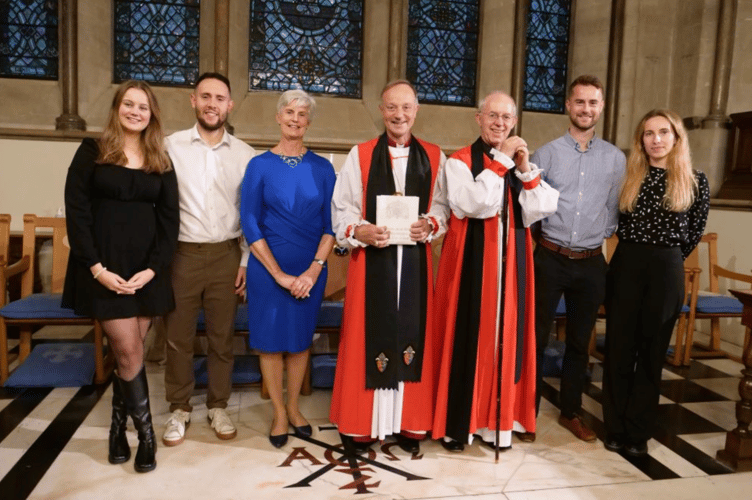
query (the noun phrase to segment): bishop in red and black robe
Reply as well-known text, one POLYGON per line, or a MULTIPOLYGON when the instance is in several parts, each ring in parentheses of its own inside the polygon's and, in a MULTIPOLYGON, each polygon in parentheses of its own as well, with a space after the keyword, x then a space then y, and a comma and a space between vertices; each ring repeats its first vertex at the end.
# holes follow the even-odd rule
POLYGON ((478 139, 474 144, 458 151, 448 159, 445 167, 447 196, 452 212, 442 250, 436 285, 435 316, 436 335, 443 339, 437 386, 437 397, 432 435, 436 439, 446 437, 462 443, 471 443, 474 435, 493 445, 499 406, 500 437, 498 445, 505 448, 511 444, 511 431, 535 432, 535 368, 536 364, 534 298, 533 244, 529 228, 532 223, 555 212, 559 193, 540 179, 540 170, 531 165, 531 172, 518 173, 512 159, 478 139), (508 215, 505 225, 500 216, 502 195, 507 197, 508 215), (500 406, 497 402, 499 361, 501 365, 500 406), (502 255, 502 240, 506 236, 506 255, 502 255))
POLYGON ((332 200, 333 226, 339 243, 353 248, 348 270, 344 309, 330 418, 342 434, 377 439, 398 433, 419 438, 432 428, 435 388, 434 379, 438 350, 434 340, 432 260, 430 240, 444 233, 449 212, 444 195, 437 183, 445 158, 439 147, 413 137, 408 144, 396 145, 385 135, 354 147, 349 154, 340 172, 332 200), (376 196, 396 194, 419 197, 419 211, 430 223, 432 232, 427 241, 412 245, 390 245, 384 248, 365 246, 353 237, 356 226, 366 223, 376 223, 376 196))

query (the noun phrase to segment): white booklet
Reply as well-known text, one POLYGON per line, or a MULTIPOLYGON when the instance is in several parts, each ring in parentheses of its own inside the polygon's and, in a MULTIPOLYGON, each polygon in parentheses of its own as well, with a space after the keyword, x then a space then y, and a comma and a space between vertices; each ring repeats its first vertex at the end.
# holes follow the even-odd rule
POLYGON ((414 245, 417 243, 410 239, 410 225, 418 221, 419 215, 419 197, 415 196, 387 195, 377 195, 376 220, 376 226, 386 226, 390 234, 389 245, 414 245))

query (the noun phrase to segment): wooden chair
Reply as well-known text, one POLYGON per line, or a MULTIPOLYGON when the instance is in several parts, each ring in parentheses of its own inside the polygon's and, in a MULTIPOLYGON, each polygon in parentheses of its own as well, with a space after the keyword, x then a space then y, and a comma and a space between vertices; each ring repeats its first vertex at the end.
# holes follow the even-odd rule
POLYGON ((682 310, 678 319, 675 331, 675 342, 673 354, 667 354, 667 361, 674 366, 684 366, 689 365, 689 351, 691 347, 692 337, 694 326, 701 270, 697 268, 684 267, 685 278, 685 292, 682 310))
POLYGON ((7 286, 9 255, 10 227, 11 216, 8 214, 0 214, 0 307, 4 306, 6 301, 7 286))
MULTIPOLYGON (((741 317, 743 307, 740 301, 733 297, 719 294, 715 298, 720 307, 724 308, 724 312, 713 313, 707 311, 703 313, 703 317, 709 317, 713 320, 717 321, 722 317, 741 317), (735 308, 734 301, 738 303, 735 308)), ((716 288, 718 278, 724 278, 745 283, 752 285, 752 275, 748 275, 734 272, 717 265, 713 265, 713 274, 716 280, 716 288)), ((690 357, 702 357, 705 353, 701 351, 699 356, 697 352, 692 352, 694 328, 690 328, 687 332, 687 340, 684 352, 684 364, 688 364, 690 357)), ((742 352, 745 352, 751 340, 751 330, 748 326, 746 329, 742 352)), ((703 295, 699 292, 697 309, 699 310, 699 301, 703 299, 703 295)), ((706 303, 706 309, 711 308, 706 303)), ((727 353, 721 351, 726 357, 727 353)), ((694 318, 700 318, 696 314, 694 318)))
MULTIPOLYGON (((719 292, 717 269, 723 269, 717 266, 717 241, 718 237, 716 233, 708 233, 703 236, 699 245, 685 261, 685 267, 694 268, 702 268, 699 261, 699 248, 703 243, 707 245, 708 263, 707 268, 709 285, 707 290, 699 290, 697 300, 695 320, 709 319, 711 326, 709 344, 705 345, 695 342, 688 345, 687 349, 691 349, 689 356, 699 358, 728 357, 727 353, 720 349, 720 319, 741 317, 742 305, 737 299, 719 292)), ((694 328, 690 325, 693 332, 694 328)))
POLYGON ((22 258, 14 272, 21 275, 21 298, 6 305, 0 311, 0 383, 4 383, 9 375, 9 365, 7 343, 7 326, 16 326, 20 328, 19 359, 22 363, 31 351, 32 330, 36 327, 46 325, 94 325, 95 360, 95 383, 104 383, 114 363, 114 359, 110 349, 105 356, 103 342, 103 333, 100 323, 91 318, 78 316, 71 310, 60 307, 61 296, 69 253, 69 249, 65 240, 66 234, 65 218, 42 217, 26 214, 24 218, 24 225, 22 258), (33 293, 35 270, 37 230, 52 231, 52 294, 33 293))

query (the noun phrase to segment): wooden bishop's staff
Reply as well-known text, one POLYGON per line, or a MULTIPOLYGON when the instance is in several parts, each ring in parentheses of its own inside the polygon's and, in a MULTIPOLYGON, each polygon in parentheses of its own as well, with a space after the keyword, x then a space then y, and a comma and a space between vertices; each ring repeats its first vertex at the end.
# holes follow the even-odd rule
POLYGON ((497 387, 495 445, 495 463, 499 463, 501 395, 502 366, 503 344, 504 320, 505 290, 506 272, 507 250, 508 210, 509 182, 503 178, 503 191, 500 214, 501 222, 501 253, 500 272, 498 273, 499 283, 499 290, 497 294, 497 323, 496 328, 498 343, 497 358, 497 387))

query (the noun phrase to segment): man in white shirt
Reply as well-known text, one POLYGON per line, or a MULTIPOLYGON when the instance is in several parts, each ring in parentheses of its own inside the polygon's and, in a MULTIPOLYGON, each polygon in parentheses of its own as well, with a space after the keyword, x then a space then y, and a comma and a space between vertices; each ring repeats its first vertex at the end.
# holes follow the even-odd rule
POLYGON ((198 314, 204 308, 208 343, 207 369, 208 375, 207 401, 208 418, 218 438, 231 439, 236 436, 236 429, 225 411, 230 394, 233 363, 232 345, 237 299, 245 291, 245 272, 249 251, 242 235, 239 213, 241 184, 247 164, 254 155, 253 148, 228 133, 224 127, 228 114, 233 109, 228 78, 218 73, 204 73, 198 79, 190 99, 197 118, 196 126, 167 137, 166 144, 178 178, 180 218, 178 245, 172 268, 172 278, 176 307, 166 318, 167 330, 167 360, 165 374, 166 397, 172 413, 166 424, 163 443, 170 447, 182 443, 192 408, 189 401, 194 389, 193 348, 198 314))

